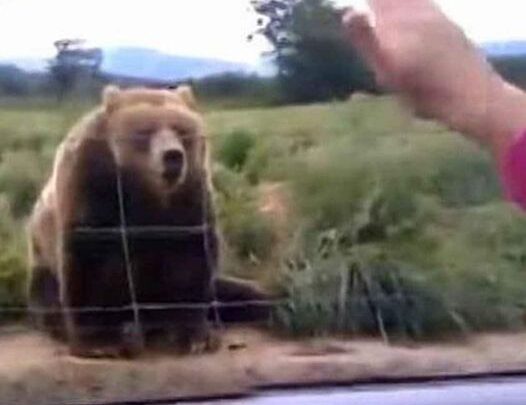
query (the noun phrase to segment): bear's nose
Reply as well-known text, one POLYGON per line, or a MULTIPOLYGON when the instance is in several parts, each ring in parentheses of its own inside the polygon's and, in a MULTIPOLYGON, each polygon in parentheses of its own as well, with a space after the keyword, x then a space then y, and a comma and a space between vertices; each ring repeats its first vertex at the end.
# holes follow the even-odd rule
POLYGON ((165 173, 168 177, 174 177, 180 175, 182 171, 184 162, 184 156, 182 152, 178 150, 170 150, 163 153, 163 161, 165 173))

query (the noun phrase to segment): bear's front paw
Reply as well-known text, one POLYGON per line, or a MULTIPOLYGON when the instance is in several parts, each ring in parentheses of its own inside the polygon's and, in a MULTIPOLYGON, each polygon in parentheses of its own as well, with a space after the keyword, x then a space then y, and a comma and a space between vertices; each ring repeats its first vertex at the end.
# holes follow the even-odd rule
POLYGON ((144 339, 141 329, 131 322, 126 322, 121 324, 117 334, 111 335, 102 335, 101 333, 93 334, 83 333, 74 337, 71 341, 70 348, 70 354, 77 357, 96 359, 101 359, 134 358, 140 355, 144 348, 144 339))
POLYGON ((221 346, 221 337, 219 332, 214 330, 208 330, 205 336, 190 343, 190 354, 197 354, 210 353, 215 352, 219 350, 221 346))
POLYGON ((195 327, 194 325, 189 327, 183 328, 169 333, 169 343, 181 354, 202 354, 216 351, 220 348, 221 342, 220 336, 218 332, 210 329, 208 326, 195 327))
POLYGON ((143 333, 139 326, 134 323, 128 322, 123 325, 121 332, 122 336, 121 351, 121 356, 129 358, 136 357, 142 352, 144 351, 145 345, 143 333))
POLYGON ((81 358, 94 359, 116 359, 120 358, 125 357, 123 348, 116 346, 107 346, 75 345, 70 347, 70 355, 81 358))

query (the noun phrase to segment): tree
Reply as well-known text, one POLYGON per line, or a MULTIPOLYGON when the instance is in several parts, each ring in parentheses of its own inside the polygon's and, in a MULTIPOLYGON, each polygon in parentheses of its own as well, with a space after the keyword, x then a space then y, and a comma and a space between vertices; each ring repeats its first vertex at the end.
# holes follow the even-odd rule
MULTIPOLYGON (((290 26, 292 22, 294 8, 299 2, 299 0, 251 0, 251 4, 256 12, 261 15, 257 22, 259 27, 255 33, 263 36, 270 42, 274 49, 270 52, 270 56, 274 57, 274 60, 277 66, 280 76, 283 73, 281 69, 282 67, 281 58, 293 45, 293 40, 289 37, 290 31, 290 26)), ((248 36, 250 41, 253 37, 253 34, 248 36)))
POLYGON ((256 12, 262 16, 258 22, 259 27, 256 33, 264 36, 273 45, 272 57, 278 69, 278 79, 287 102, 309 102, 339 98, 346 98, 353 92, 358 90, 371 91, 375 89, 373 77, 344 37, 341 28, 341 11, 335 9, 328 0, 252 0, 252 4, 256 12))
POLYGON ((515 56, 510 56, 498 57, 490 58, 490 61, 498 72, 507 80, 520 87, 523 89, 526 89, 526 57, 523 55, 519 55, 515 56))
POLYGON ((0 65, 0 94, 4 94, 10 96, 15 96, 28 95, 30 87, 29 82, 29 78, 27 73, 15 66, 6 64, 7 65, 0 65))
POLYGON ((99 71, 102 60, 102 51, 97 48, 84 48, 84 41, 77 39, 64 39, 55 41, 54 45, 57 51, 55 58, 50 63, 49 69, 56 85, 58 99, 62 100, 66 95, 72 91, 75 86, 80 80, 94 77, 99 71))

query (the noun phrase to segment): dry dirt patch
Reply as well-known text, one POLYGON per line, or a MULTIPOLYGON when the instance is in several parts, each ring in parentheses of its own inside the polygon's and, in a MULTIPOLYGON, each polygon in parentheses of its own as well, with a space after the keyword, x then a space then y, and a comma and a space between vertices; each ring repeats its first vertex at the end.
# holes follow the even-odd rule
POLYGON ((239 328, 225 331, 221 349, 217 353, 194 356, 180 356, 149 352, 139 359, 131 361, 81 360, 68 356, 65 348, 32 331, 20 330, 0 333, 0 404, 90 403, 108 401, 138 400, 149 398, 178 397, 245 392, 258 386, 287 383, 337 382, 382 376, 404 376, 497 371, 526 368, 526 334, 497 334, 479 335, 459 344, 429 344, 411 347, 388 346, 377 340, 360 339, 348 340, 327 338, 298 341, 288 341, 276 338, 262 331, 248 328, 239 328))

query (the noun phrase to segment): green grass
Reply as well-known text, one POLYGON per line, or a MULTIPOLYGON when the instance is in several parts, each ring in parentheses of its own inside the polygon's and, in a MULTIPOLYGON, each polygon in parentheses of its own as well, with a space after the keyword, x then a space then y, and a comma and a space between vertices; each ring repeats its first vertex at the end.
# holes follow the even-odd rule
MULTIPOLYGON (((413 119, 390 98, 371 98, 354 102, 239 110, 213 110, 206 113, 214 154, 214 180, 217 191, 218 212, 225 239, 224 272, 256 280, 289 297, 289 304, 277 308, 274 323, 278 330, 301 336, 332 333, 369 334, 418 339, 483 330, 522 330, 526 305, 526 217, 501 200, 498 180, 490 157, 472 143, 434 123, 413 119), (286 232, 280 232, 273 221, 257 209, 261 186, 275 181, 285 185, 291 196, 286 232)), ((23 223, 33 200, 49 170, 56 144, 85 107, 74 105, 67 108, 23 106, 4 108, 0 111, 0 273, 0 305, 14 305, 22 302, 25 255, 23 223)))

